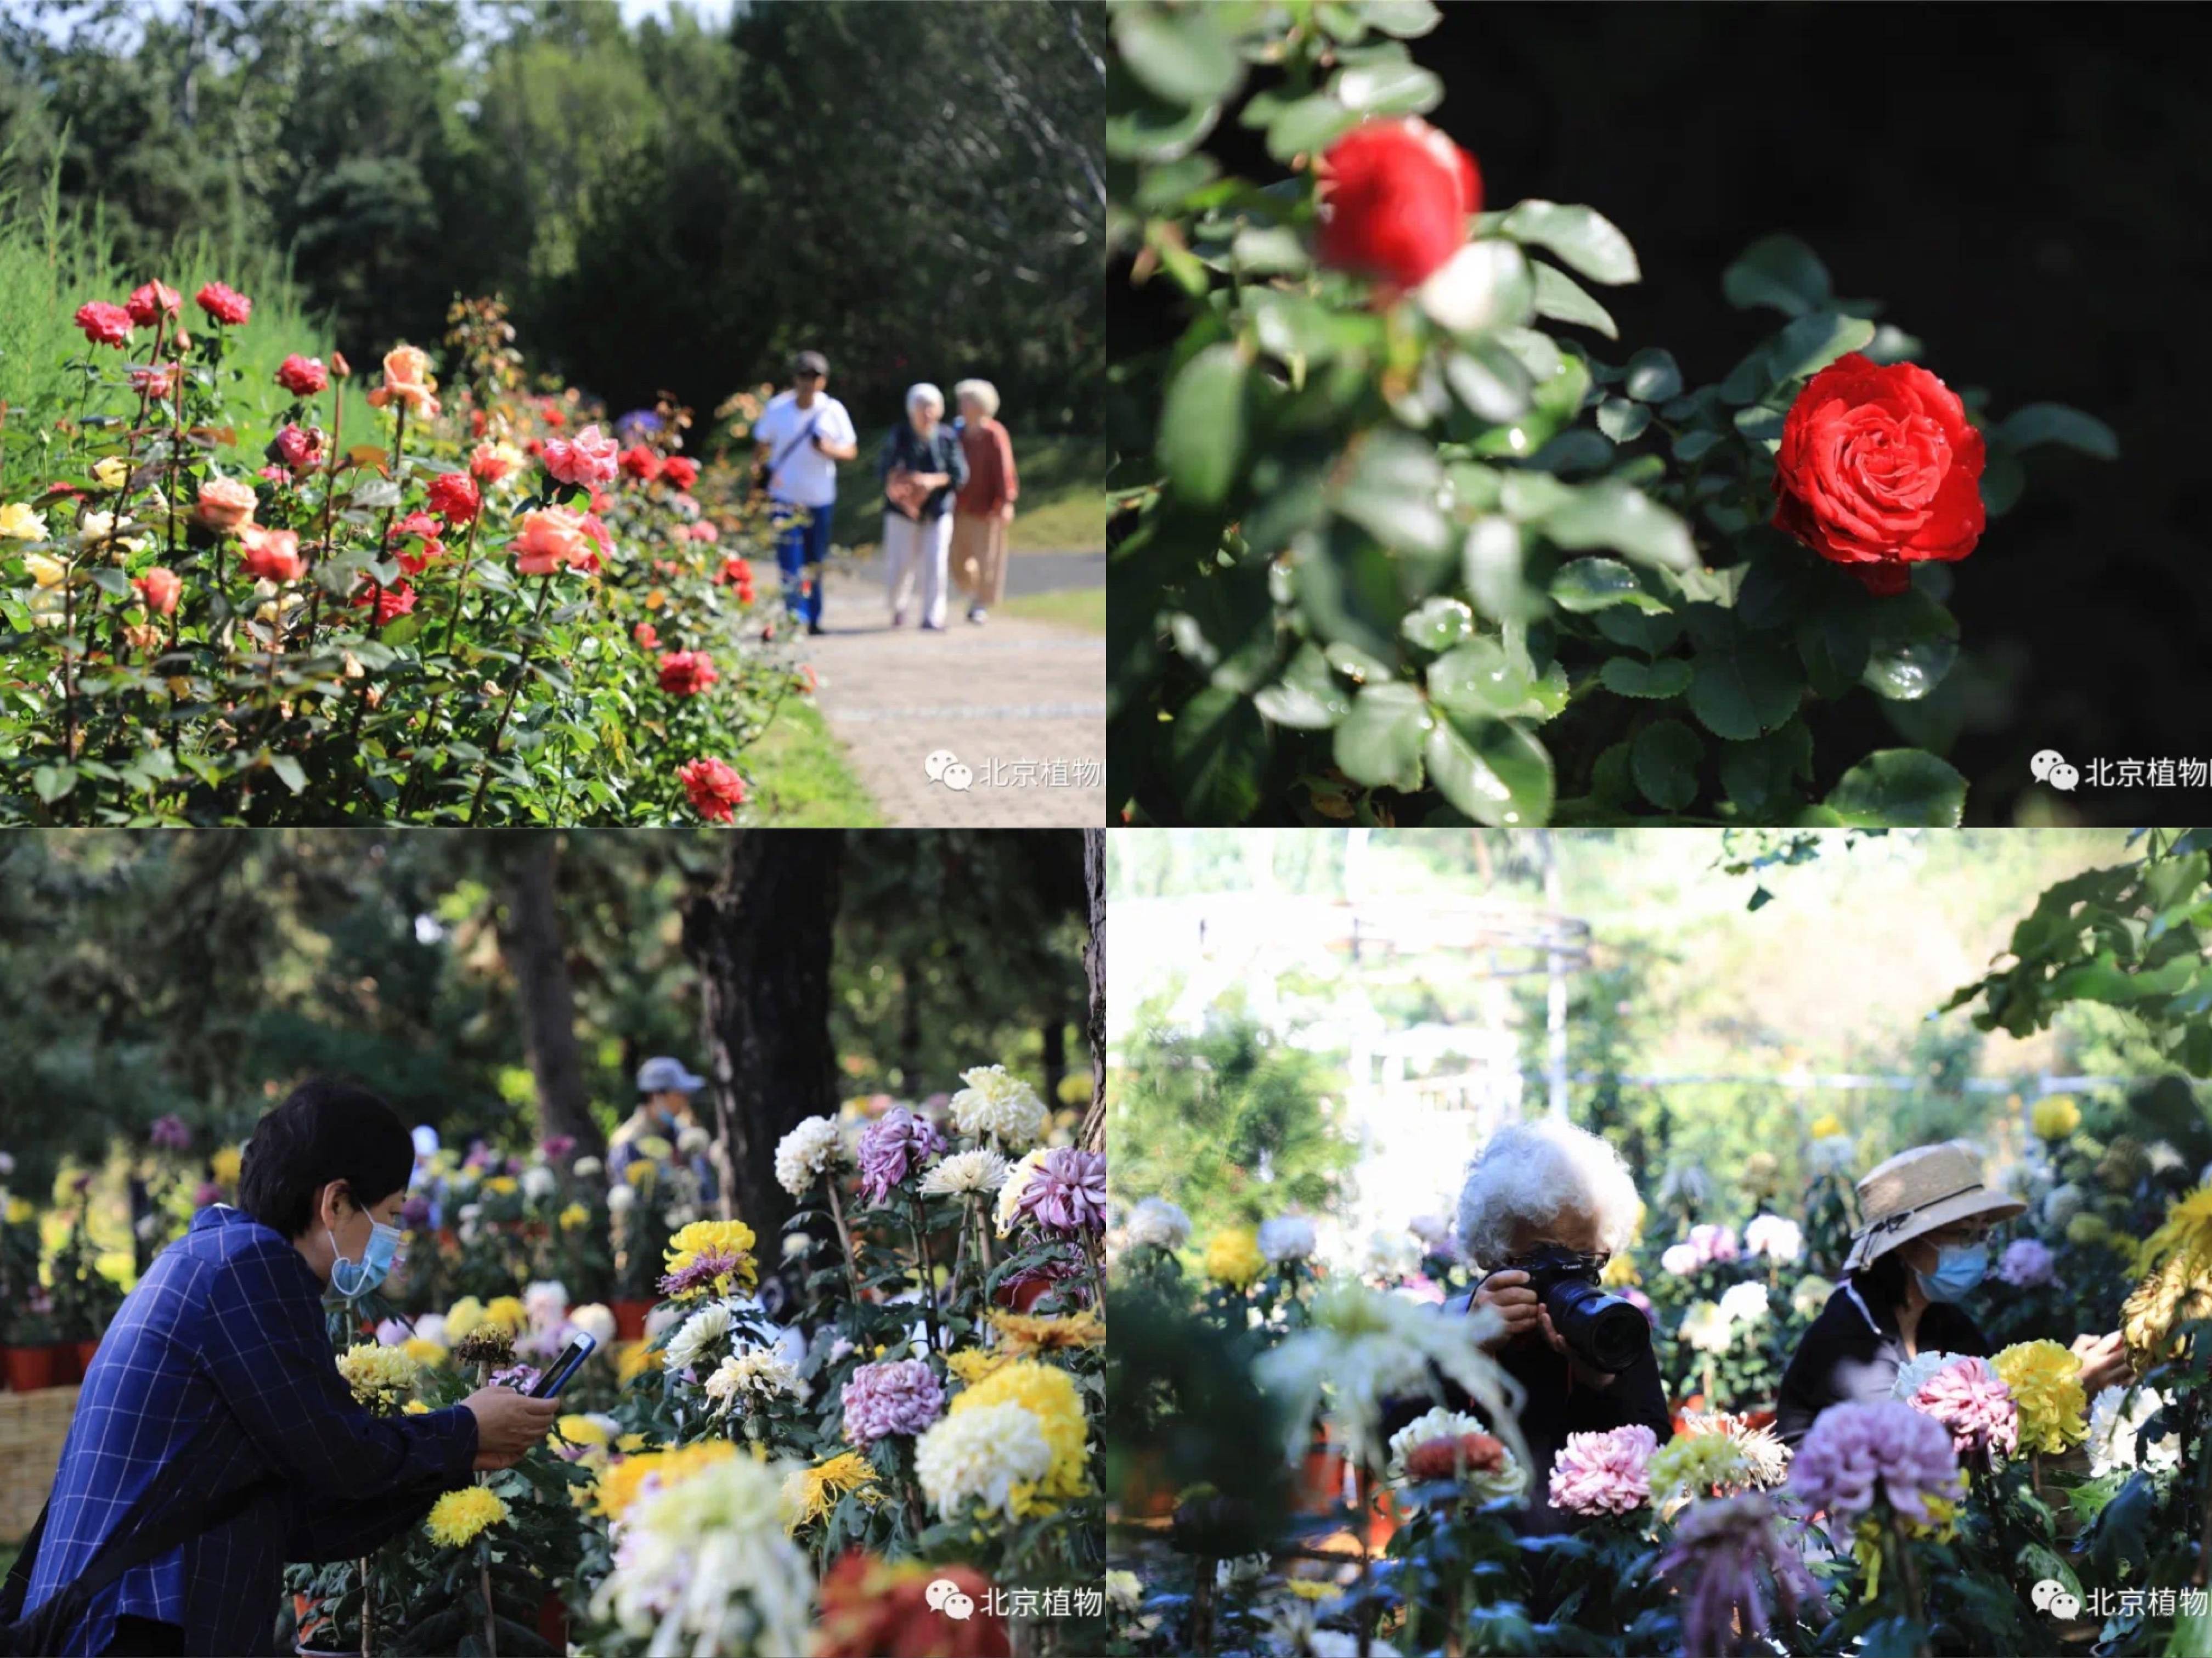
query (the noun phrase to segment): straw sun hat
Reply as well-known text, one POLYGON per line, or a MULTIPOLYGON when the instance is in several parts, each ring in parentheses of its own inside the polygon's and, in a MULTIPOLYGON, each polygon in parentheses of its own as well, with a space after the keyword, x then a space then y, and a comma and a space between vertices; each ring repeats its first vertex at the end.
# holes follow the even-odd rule
POLYGON ((2024 1212, 2027 1204, 1985 1186, 1978 1158, 1964 1141, 1952 1141, 1911 1149, 1885 1161, 1856 1183, 1864 1224, 1856 1234, 1843 1270, 1855 1272, 1899 1245, 1966 1218, 1981 1216, 1996 1221, 2024 1212))

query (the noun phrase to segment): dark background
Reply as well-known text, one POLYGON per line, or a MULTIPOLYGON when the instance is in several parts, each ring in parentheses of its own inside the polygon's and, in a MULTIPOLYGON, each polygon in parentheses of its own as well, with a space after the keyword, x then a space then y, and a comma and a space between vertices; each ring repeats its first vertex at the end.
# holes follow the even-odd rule
MULTIPOLYGON (((1884 318, 1923 341, 1920 361, 1955 388, 1988 387, 1995 417, 2034 400, 2071 404, 2112 426, 2122 444, 2117 464, 2049 446, 2030 452, 2027 494, 1955 570, 1949 603, 1963 628, 1960 664, 1923 712, 1956 726, 1950 757, 1969 780, 1969 823, 2172 823, 2201 817, 2205 794, 2185 789, 2051 793, 2032 784, 2028 756, 2049 746, 2073 759, 2212 758, 2212 536, 2203 525, 2199 389, 2212 374, 2203 307, 2212 278, 2204 208, 2212 198, 2212 114, 2168 11, 2131 7, 1446 5, 1443 27, 1412 45, 1415 59, 1445 82, 1446 101, 1428 118, 1478 156, 1490 207, 1530 197, 1591 204, 1622 227, 1638 252, 1644 282, 1601 293, 1621 328, 1622 345, 1577 332, 1607 361, 1648 343, 1671 349, 1692 386, 1719 379, 1780 317, 1733 310, 1720 295, 1720 272, 1759 235, 1784 229, 1804 238, 1830 265, 1838 295, 1884 301, 1884 318)), ((1180 325, 1164 282, 1132 294, 1117 271, 1109 287, 1114 355, 1170 338, 1180 325)), ((1860 753, 1900 740, 1870 695, 1823 716, 1821 751, 1860 753)), ((1209 145, 1231 170, 1262 180, 1280 171, 1231 114, 1209 145)))

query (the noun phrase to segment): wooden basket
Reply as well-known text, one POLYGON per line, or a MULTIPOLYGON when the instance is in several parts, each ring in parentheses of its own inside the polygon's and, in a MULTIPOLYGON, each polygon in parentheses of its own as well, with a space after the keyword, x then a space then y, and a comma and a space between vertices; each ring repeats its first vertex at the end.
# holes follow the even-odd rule
POLYGON ((50 1491, 80 1389, 73 1387, 44 1388, 32 1393, 0 1392, 0 1542, 15 1543, 23 1539, 34 1523, 50 1491))

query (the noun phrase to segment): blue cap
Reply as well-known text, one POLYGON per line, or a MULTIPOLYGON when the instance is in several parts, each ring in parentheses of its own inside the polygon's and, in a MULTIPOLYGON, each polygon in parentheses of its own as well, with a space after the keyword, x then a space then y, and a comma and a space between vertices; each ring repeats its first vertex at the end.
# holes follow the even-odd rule
POLYGON ((639 1094, 648 1095, 666 1091, 694 1093, 706 1086, 705 1079, 691 1073, 676 1058, 656 1055, 645 1060, 637 1072, 636 1084, 639 1094))

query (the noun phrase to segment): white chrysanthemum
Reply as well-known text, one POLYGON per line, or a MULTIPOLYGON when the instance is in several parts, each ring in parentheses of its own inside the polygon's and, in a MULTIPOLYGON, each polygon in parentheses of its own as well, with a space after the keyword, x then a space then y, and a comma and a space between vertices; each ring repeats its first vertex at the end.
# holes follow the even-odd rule
POLYGON ((2167 1140, 2159 1139, 2151 1143, 2148 1148, 2149 1169, 2154 1175, 2185 1167, 2185 1161, 2177 1149, 2167 1140))
POLYGON ((611 1189, 607 1197, 607 1205, 611 1213, 625 1213, 634 1207, 637 1199, 635 1189, 627 1184, 618 1184, 611 1189))
POLYGON ((960 1133, 979 1139, 988 1137, 1008 1150, 1031 1146, 1043 1137, 1048 1120, 1048 1108, 1026 1081, 1009 1072, 1002 1065, 974 1068, 961 1073, 965 1087, 951 1097, 948 1114, 960 1133))
POLYGON ((597 1176, 603 1171, 604 1164, 600 1158, 587 1155, 575 1158, 571 1165, 573 1174, 580 1180, 588 1179, 597 1176))
POLYGON ((1791 1295, 1791 1310, 1801 1321, 1816 1318, 1834 1291, 1835 1284, 1816 1274, 1808 1274, 1798 1281, 1791 1295))
POLYGON ((449 1348, 452 1344, 447 1338, 446 1315, 434 1312, 422 1315, 414 1321, 414 1336, 449 1348))
POLYGON ((2140 1430, 2166 1404, 2155 1388, 2115 1386, 2104 1388, 2091 1403, 2088 1421, 2088 1447, 2093 1476, 2134 1471, 2140 1454, 2142 1467, 2154 1474, 2170 1472, 2180 1465, 2180 1439, 2177 1432, 2139 1448, 2140 1430))
MULTIPOLYGON (((1387 1478, 1393 1482, 1404 1479, 1406 1457, 1418 1446, 1439 1438, 1458 1438, 1468 1434, 1489 1435, 1489 1430, 1477 1417, 1436 1406, 1389 1437, 1387 1478)), ((1508 1448, 1501 1468, 1491 1473, 1472 1472, 1467 1485, 1482 1501, 1522 1495, 1528 1484, 1528 1471, 1508 1448)))
POLYGON ((1808 1150, 1806 1161, 1808 1172, 1815 1175, 1849 1175, 1856 1165, 1856 1157, 1855 1145, 1850 1136, 1841 1133, 1820 1137, 1813 1140, 1808 1150))
POLYGON ((616 1339, 617 1321, 610 1308, 599 1303, 586 1303, 571 1309, 568 1315, 570 1324, 590 1335, 603 1347, 616 1339))
POLYGON ((1955 1353, 1942 1351, 1923 1351, 1905 1363, 1893 1385, 1892 1399, 1908 1402, 1937 1372, 1963 1356, 1955 1353))
POLYGON ((557 1280, 532 1282, 526 1288, 523 1298, 526 1314, 533 1327, 544 1328, 559 1324, 566 1317, 568 1309, 568 1296, 564 1284, 557 1280))
POLYGON ((956 1153, 939 1161, 923 1177, 920 1189, 924 1195, 954 1195, 994 1191, 1005 1181, 1009 1167, 1007 1160, 994 1150, 981 1148, 956 1153))
POLYGON ((1134 1613, 1141 1604, 1144 1594, 1143 1580, 1134 1572, 1123 1570, 1110 1570, 1105 1574, 1104 1590, 1108 1601, 1118 1611, 1134 1613))
POLYGON ((810 1641, 814 1585, 805 1553, 786 1533, 781 1518, 781 1487, 793 1466, 740 1456, 711 1465, 674 1485, 641 1496, 626 1511, 612 1570, 592 1598, 592 1615, 613 1619, 632 1637, 650 1637, 648 1650, 658 1655, 720 1654, 739 1658, 804 1652, 810 1641))
POLYGON ((925 1495, 941 1517, 951 1519, 973 1498, 1012 1515, 1013 1485, 1040 1480, 1050 1471, 1053 1453, 1036 1416, 1018 1404, 1010 1401, 965 1410, 943 1417, 920 1436, 915 1446, 915 1471, 925 1495))
POLYGON ((534 1165, 525 1169, 520 1178, 521 1189, 525 1196, 533 1200, 541 1200, 552 1195, 558 1187, 558 1177, 553 1170, 546 1167, 534 1165))
POLYGON ((844 1139, 835 1120, 825 1116, 811 1116, 802 1121, 780 1140, 775 1154, 775 1172, 778 1183, 793 1197, 804 1197, 817 1180, 845 1160, 844 1139))
POLYGON ((1717 1303, 1700 1300, 1691 1306, 1684 1315, 1679 1330, 1680 1337, 1698 1351, 1716 1354, 1725 1352, 1730 1346, 1735 1323, 1717 1303))
POLYGON ((1027 1153, 1007 1174, 999 1190, 995 1218, 995 1227, 998 1236, 1003 1238, 1011 1233, 1018 1213, 1019 1199, 1030 1180, 1041 1165, 1046 1154, 1046 1148, 1036 1148, 1027 1153))
POLYGON ((1687 1276, 1697 1271, 1702 1263, 1696 1248, 1686 1242, 1678 1242, 1669 1246, 1661 1253, 1660 1266, 1671 1276, 1687 1276))
POLYGON ((2046 1226, 2054 1230, 2063 1230, 2068 1223, 2082 1211, 2084 1198, 2081 1188, 2071 1181, 2056 1186, 2044 1199, 2043 1212, 2046 1226))
POLYGON ((1753 1254, 1767 1256, 1778 1262, 1795 1263, 1802 1254, 1803 1243, 1802 1230, 1794 1221, 1771 1213, 1761 1213, 1746 1225, 1743 1235, 1744 1248, 1753 1254))
POLYGON ((1720 1309, 1733 1322, 1746 1325, 1754 1324, 1765 1319, 1770 1311, 1766 1285, 1753 1280, 1745 1280, 1729 1286, 1723 1294, 1718 1303, 1720 1309))
POLYGON ((1409 1233, 1377 1230, 1370 1233, 1361 1247, 1358 1266, 1363 1276, 1389 1284, 1396 1282, 1418 1273, 1421 1265, 1421 1246, 1409 1233))
POLYGON ((809 1393, 808 1385, 777 1346, 764 1346, 739 1351, 725 1359, 703 1384, 703 1391, 720 1412, 748 1408, 753 1402, 784 1396, 804 1400, 809 1393))
POLYGON ((1192 1228, 1188 1215, 1177 1205, 1159 1197, 1149 1197, 1138 1203, 1129 1215, 1124 1234, 1130 1247, 1152 1247, 1168 1250, 1178 1249, 1188 1241, 1192 1228))
POLYGON ((1262 1222, 1257 1229, 1257 1242, 1261 1252, 1272 1262, 1307 1260, 1314 1254, 1317 1243, 1313 1222, 1300 1215, 1283 1215, 1262 1222))
POLYGON ((732 1316, 727 1305, 715 1301, 693 1313, 670 1339, 663 1351, 663 1365, 668 1375, 673 1376, 696 1366, 706 1355, 709 1348, 729 1333, 732 1316))
MULTIPOLYGON (((1304 1648, 1310 1658, 1358 1658, 1363 1648, 1360 1637, 1353 1632, 1333 1629, 1316 1628, 1310 1633, 1304 1648)), ((1389 1643, 1377 1639, 1369 1639, 1364 1649, 1369 1658, 1399 1658, 1397 1649, 1389 1643)))

